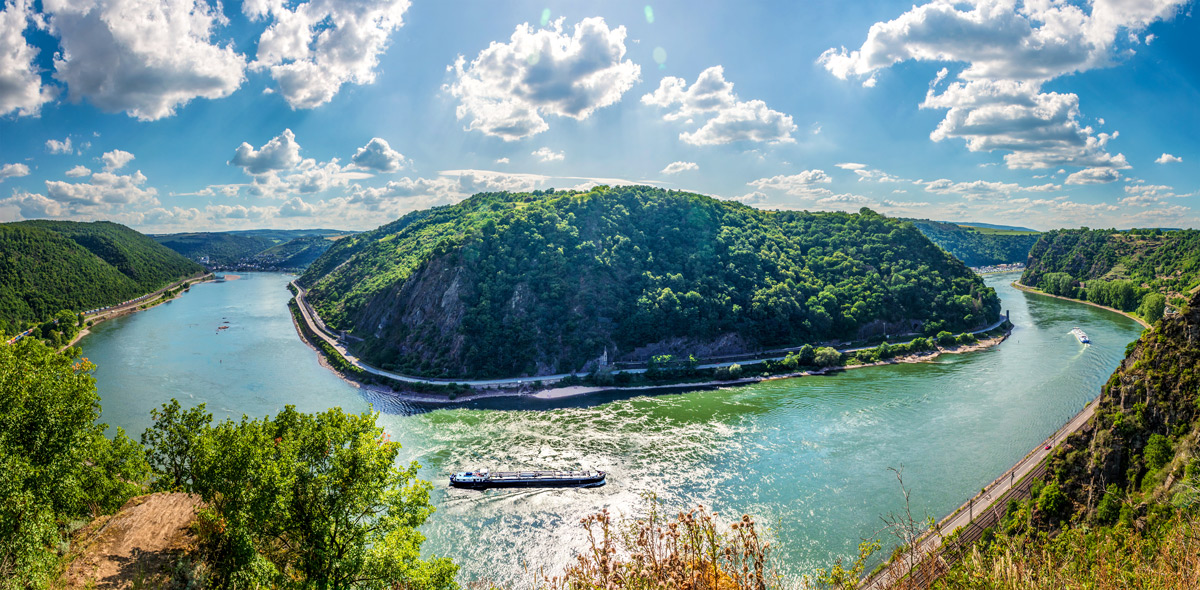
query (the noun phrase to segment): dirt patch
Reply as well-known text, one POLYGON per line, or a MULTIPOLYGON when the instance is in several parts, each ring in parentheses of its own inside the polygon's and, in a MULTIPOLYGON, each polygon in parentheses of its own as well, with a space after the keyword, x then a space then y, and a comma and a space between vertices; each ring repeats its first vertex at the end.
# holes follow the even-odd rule
POLYGON ((171 578, 178 558, 194 547, 195 540, 189 528, 201 503, 199 496, 181 493, 158 493, 131 499, 117 514, 98 519, 80 531, 75 537, 76 556, 64 575, 65 588, 128 589, 138 585, 144 588, 148 581, 151 587, 158 587, 171 578))

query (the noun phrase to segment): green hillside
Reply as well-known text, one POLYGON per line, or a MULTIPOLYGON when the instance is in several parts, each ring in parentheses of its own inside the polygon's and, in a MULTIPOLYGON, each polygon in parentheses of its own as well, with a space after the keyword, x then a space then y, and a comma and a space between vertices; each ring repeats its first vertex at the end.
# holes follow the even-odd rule
POLYGON ((1021 279, 1022 284, 1041 289, 1053 294, 1095 302, 1139 314, 1152 322, 1161 317, 1163 301, 1182 308, 1200 285, 1200 230, 1139 230, 1129 231, 1080 229, 1076 230, 1056 230, 1043 234, 1030 253, 1029 265, 1021 279))
POLYGON ((155 235, 151 237, 160 243, 193 260, 211 267, 225 268, 243 266, 303 269, 329 247, 330 240, 351 232, 323 229, 299 230, 264 230, 241 230, 225 232, 199 232, 155 235))
POLYGON ((1008 504, 1004 519, 934 587, 1015 589, 1042 588, 1134 588, 1191 589, 1200 584, 1200 472, 1200 352, 1195 340, 1200 328, 1200 298, 1193 298, 1186 312, 1169 316, 1129 346, 1127 356, 1105 385, 1094 417, 1084 429, 1067 437, 1064 445, 1049 459, 1046 480, 1034 483, 1033 499, 1008 504))
POLYGON ((919 219, 912 219, 913 224, 931 240, 971 267, 977 267, 1025 262, 1033 245, 1037 242, 1039 233, 1035 232, 991 226, 981 227, 919 219))
POLYGON ((134 230, 111 222, 87 223, 37 220, 0 224, 0 320, 11 326, 17 322, 41 322, 63 309, 79 311, 117 303, 158 289, 178 279, 202 271, 201 267, 134 230))
POLYGON ((311 290, 309 298, 329 325, 362 339, 357 352, 378 365, 415 373, 461 376, 540 374, 580 369, 607 350, 611 358, 633 359, 663 352, 707 354, 911 331, 966 330, 997 319, 999 300, 972 272, 921 235, 914 226, 864 209, 860 214, 763 211, 698 195, 647 187, 598 187, 589 192, 486 193, 457 204, 413 213, 378 229, 342 239, 310 266, 300 281, 311 290))

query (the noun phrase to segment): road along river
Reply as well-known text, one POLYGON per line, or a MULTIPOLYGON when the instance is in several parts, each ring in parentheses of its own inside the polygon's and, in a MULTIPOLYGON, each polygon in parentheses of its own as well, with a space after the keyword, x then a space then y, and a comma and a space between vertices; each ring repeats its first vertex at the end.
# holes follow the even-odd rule
POLYGON ((217 417, 273 414, 288 403, 308 412, 334 406, 358 412, 373 403, 392 438, 404 444, 403 459, 421 461, 423 476, 435 482, 434 501, 439 510, 425 526, 427 552, 451 556, 463 566, 464 579, 526 580, 539 566, 556 572, 583 543, 578 518, 602 508, 629 515, 641 509, 649 493, 676 509, 702 502, 731 518, 748 512, 770 527, 777 543, 777 564, 788 575, 804 574, 854 552, 859 541, 880 529, 880 516, 899 507, 902 499, 889 467, 903 467, 917 515, 942 517, 1000 474, 1092 400, 1142 328, 1128 318, 1088 306, 1018 291, 1008 285, 1017 275, 989 275, 1016 327, 1008 341, 992 349, 961 355, 945 355, 933 362, 862 368, 830 376, 771 381, 739 388, 648 397, 614 393, 553 400, 498 398, 460 408, 425 411, 350 386, 317 363, 315 352, 298 339, 286 307, 288 275, 251 274, 227 283, 195 285, 187 295, 153 309, 102 324, 80 344, 94 363, 106 421, 137 436, 149 423, 149 410, 174 396, 185 404, 207 403, 217 417), (611 472, 607 487, 586 490, 452 491, 445 486, 450 471, 476 469, 592 467, 611 472), (1067 332, 1079 325, 1094 341, 1084 348, 1067 332))

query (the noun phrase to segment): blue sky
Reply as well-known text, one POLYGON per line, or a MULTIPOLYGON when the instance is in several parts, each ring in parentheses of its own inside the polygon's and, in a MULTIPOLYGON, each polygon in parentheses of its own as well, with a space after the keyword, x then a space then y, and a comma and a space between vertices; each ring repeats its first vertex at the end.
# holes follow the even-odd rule
POLYGON ((888 215, 1054 227, 1200 227, 1200 148, 1200 39, 1194 1, 1170 0, 913 2, 587 3, 394 0, 216 3, 191 0, 6 0, 0 19, 0 222, 30 218, 109 219, 149 232, 299 227, 374 228, 409 211, 458 201, 478 191, 585 187, 595 184, 643 183, 698 192, 766 208, 856 210, 865 205, 888 215))

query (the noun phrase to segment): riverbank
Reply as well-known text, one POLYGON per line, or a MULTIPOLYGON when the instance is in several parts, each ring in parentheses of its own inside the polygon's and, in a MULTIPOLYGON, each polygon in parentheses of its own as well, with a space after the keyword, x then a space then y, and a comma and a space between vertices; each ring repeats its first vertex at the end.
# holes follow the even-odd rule
POLYGON ((1038 289, 1021 284, 1018 280, 1011 283, 1014 288, 1026 292, 1054 298, 1083 304, 1113 312, 1127 317, 1135 321, 1144 328, 1150 329, 1152 326, 1138 316, 1131 313, 1122 311, 1118 309, 1098 304, 1098 303, 1061 296, 1050 294, 1038 289))
POLYGON ((150 298, 129 306, 105 310, 92 316, 85 316, 85 320, 90 323, 78 332, 63 348, 64 350, 69 347, 74 346, 81 340, 90 333, 90 328, 103 322, 151 308, 170 300, 162 297, 165 292, 183 285, 189 284, 180 294, 187 291, 192 286, 198 283, 210 281, 215 277, 212 273, 207 273, 180 280, 152 293, 150 298))
MULTIPOLYGON (((944 354, 961 354, 983 350, 999 345, 1011 335, 1011 325, 1000 335, 982 339, 970 344, 939 347, 932 351, 904 355, 872 363, 847 365, 775 374, 765 374, 728 380, 678 381, 622 387, 572 384, 564 386, 536 386, 539 382, 535 376, 507 387, 493 387, 473 388, 468 392, 453 394, 419 392, 365 382, 334 366, 327 357, 328 352, 314 343, 293 314, 293 324, 301 338, 317 355, 320 365, 334 373, 351 386, 391 397, 404 403, 445 407, 459 405, 486 399, 524 397, 545 400, 565 399, 588 395, 619 392, 678 393, 744 386, 767 381, 828 375, 849 370, 885 365, 930 362, 944 354)), ((763 364, 767 360, 745 361, 743 365, 763 364)))

